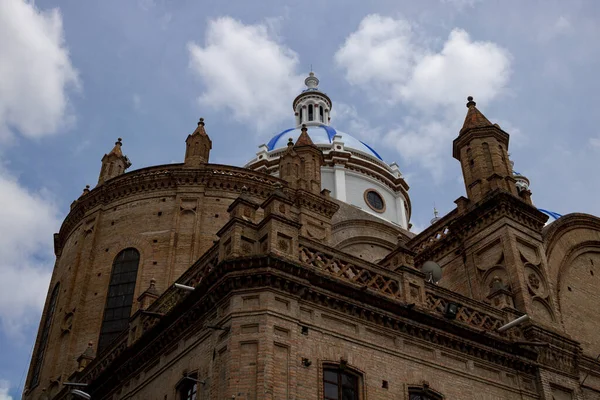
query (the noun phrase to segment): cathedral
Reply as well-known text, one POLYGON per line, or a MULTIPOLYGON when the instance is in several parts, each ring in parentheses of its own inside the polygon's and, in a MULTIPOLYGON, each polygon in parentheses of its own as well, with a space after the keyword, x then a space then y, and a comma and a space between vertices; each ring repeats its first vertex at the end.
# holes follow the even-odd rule
POLYGON ((577 213, 561 215, 534 206, 527 177, 514 171, 509 155, 509 134, 486 118, 469 96, 464 123, 452 144, 452 155, 461 165, 466 195, 455 200, 456 207, 443 217, 436 214, 429 227, 417 234, 411 232, 409 187, 397 163, 387 164, 372 146, 333 127, 330 115, 333 103, 312 71, 305 81, 306 88, 292 101, 293 126, 271 137, 243 167, 210 164, 210 127, 201 117, 194 131, 186 137, 184 162, 126 171, 132 164, 124 152, 122 138, 102 157, 98 184, 92 189, 88 185, 73 203, 53 242, 56 260, 23 393, 23 399, 239 400, 470 400, 599 400, 600 390, 600 217, 577 213))

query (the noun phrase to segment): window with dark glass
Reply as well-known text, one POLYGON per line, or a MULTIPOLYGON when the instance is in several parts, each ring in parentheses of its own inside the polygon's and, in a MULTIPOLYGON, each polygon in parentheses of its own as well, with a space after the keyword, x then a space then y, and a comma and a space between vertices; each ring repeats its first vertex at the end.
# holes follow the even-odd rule
POLYGON ((443 397, 437 394, 430 390, 419 388, 413 388, 409 389, 409 400, 442 400, 443 397))
POLYGON ((179 396, 179 400, 196 400, 197 398, 198 386, 197 375, 193 375, 187 376, 182 380, 177 389, 179 396))
POLYGON ((48 305, 48 308, 43 322, 39 344, 36 352, 33 357, 33 367, 30 385, 32 387, 38 384, 43 359, 50 331, 51 325, 59 294, 59 283, 57 283, 52 291, 48 305))
POLYGON ((323 107, 319 107, 319 118, 322 123, 324 120, 324 116, 323 107))
POLYGON ((368 190, 365 195, 366 199, 367 202, 370 207, 376 211, 381 212, 383 212, 385 208, 385 204, 383 199, 380 194, 373 190, 368 190))
POLYGON ((301 124, 303 121, 303 107, 300 107, 299 115, 300 121, 301 124))
POLYGON ((98 353, 114 340, 123 330, 127 329, 132 305, 139 261, 139 253, 136 249, 130 248, 122 251, 117 255, 114 261, 109 286, 100 335, 98 342, 98 353))
POLYGON ((308 105, 308 121, 313 121, 314 119, 314 108, 312 104, 310 105, 308 105))
POLYGON ((325 367, 323 373, 324 395, 324 400, 359 400, 359 377, 352 372, 345 369, 341 369, 336 367, 325 367))

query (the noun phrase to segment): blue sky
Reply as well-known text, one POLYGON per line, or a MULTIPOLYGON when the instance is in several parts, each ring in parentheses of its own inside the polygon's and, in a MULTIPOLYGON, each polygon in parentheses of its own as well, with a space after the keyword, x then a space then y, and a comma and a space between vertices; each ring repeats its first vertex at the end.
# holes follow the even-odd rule
POLYGON ((332 125, 365 141, 389 162, 397 161, 408 182, 413 208, 412 221, 417 231, 428 226, 434 203, 443 215, 454 207, 453 201, 465 193, 458 162, 452 158, 451 147, 466 113, 466 96, 473 95, 481 112, 511 134, 510 152, 516 170, 529 177, 535 205, 561 213, 582 212, 600 215, 600 180, 597 176, 600 151, 600 84, 596 76, 600 66, 599 29, 600 6, 594 1, 397 0, 296 2, 278 0, 248 1, 125 0, 81 1, 77 0, 49 1, 0 0, 0 400, 18 398, 53 264, 52 235, 86 184, 96 185, 101 158, 120 136, 134 169, 183 160, 184 141, 202 115, 213 144, 210 162, 242 165, 255 154, 258 145, 294 123, 290 105, 311 65, 333 102, 332 125))

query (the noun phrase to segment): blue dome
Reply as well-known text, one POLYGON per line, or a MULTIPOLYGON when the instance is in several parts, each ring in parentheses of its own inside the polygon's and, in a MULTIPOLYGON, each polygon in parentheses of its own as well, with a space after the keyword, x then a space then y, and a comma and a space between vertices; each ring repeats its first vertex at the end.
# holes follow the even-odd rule
MULTIPOLYGON (((372 147, 348 134, 338 131, 330 126, 323 125, 319 126, 311 126, 307 127, 309 135, 314 143, 317 145, 322 144, 332 144, 334 136, 338 135, 342 137, 342 141, 345 147, 350 148, 375 157, 380 160, 383 161, 381 157, 372 147)), ((268 150, 271 151, 275 149, 286 147, 290 136, 295 142, 301 134, 301 128, 291 128, 281 132, 273 137, 267 144, 268 150)))
POLYGON ((547 225, 555 221, 561 217, 562 217, 562 215, 558 213, 551 211, 550 211, 543 209, 539 209, 538 207, 538 210, 545 214, 549 216, 549 218, 546 224, 547 225))

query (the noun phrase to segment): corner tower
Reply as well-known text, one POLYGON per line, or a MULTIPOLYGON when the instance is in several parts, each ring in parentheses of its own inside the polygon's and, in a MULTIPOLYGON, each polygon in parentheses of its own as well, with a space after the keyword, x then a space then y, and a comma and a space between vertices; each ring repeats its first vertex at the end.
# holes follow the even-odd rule
POLYGON ((110 153, 104 155, 102 159, 102 164, 101 171, 99 176, 98 185, 102 184, 108 180, 124 173, 126 169, 130 167, 131 163, 127 156, 123 155, 122 150, 122 139, 119 137, 110 153))
POLYGON ((462 128, 458 136, 453 143, 453 157, 460 161, 468 199, 474 203, 479 202, 491 191, 498 189, 517 195, 517 189, 512 173, 512 168, 508 156, 509 135, 496 124, 492 124, 477 108, 473 97, 469 96, 467 104, 468 111, 462 128))
MULTIPOLYGON (((453 156, 461 162, 467 196, 456 200, 458 208, 451 217, 445 217, 433 224, 430 232, 435 232, 445 225, 455 247, 446 255, 435 254, 434 246, 420 253, 418 258, 431 257, 442 264, 446 274, 455 278, 446 281, 447 287, 471 297, 509 311, 516 316, 526 313, 540 326, 553 326, 560 318, 560 311, 557 306, 555 288, 551 283, 543 243, 542 230, 548 217, 531 204, 528 187, 523 189, 523 183, 517 183, 508 154, 509 135, 496 124, 491 123, 477 108, 473 98, 469 96, 467 105, 468 109, 464 124, 453 144, 453 156)), ((427 233, 418 240, 427 238, 427 233)))
POLYGON ((305 190, 317 194, 321 192, 321 168, 323 165, 323 153, 314 144, 308 133, 307 126, 303 124, 300 136, 294 145, 291 138, 288 144, 288 149, 280 160, 280 174, 281 178, 287 181, 292 188, 305 190))
POLYGON ((184 163, 186 168, 197 168, 203 164, 208 163, 210 152, 212 148, 212 142, 206 132, 204 125, 204 118, 200 118, 197 127, 194 132, 187 137, 186 142, 186 150, 184 163))

